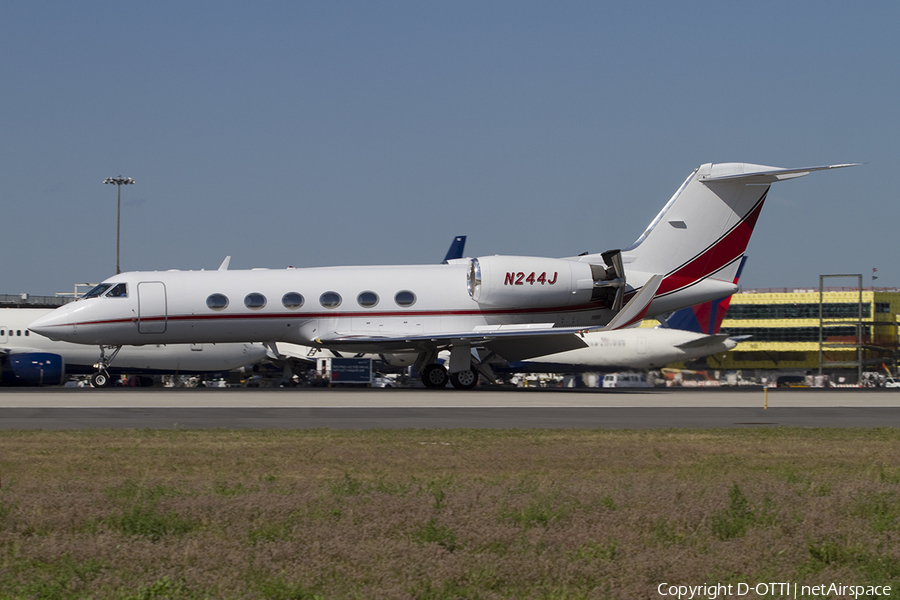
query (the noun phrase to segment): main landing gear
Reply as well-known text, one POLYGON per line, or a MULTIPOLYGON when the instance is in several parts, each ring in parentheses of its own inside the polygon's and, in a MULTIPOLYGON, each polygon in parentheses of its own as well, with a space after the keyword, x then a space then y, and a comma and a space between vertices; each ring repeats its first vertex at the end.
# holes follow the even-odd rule
POLYGON ((95 367, 99 370, 91 376, 90 379, 91 386, 95 388, 104 388, 108 386, 110 382, 110 377, 108 371, 109 366, 120 350, 122 346, 100 346, 100 358, 95 367), (106 358, 105 351, 110 348, 113 351, 109 357, 106 358))
POLYGON ((427 388, 438 389, 446 386, 448 379, 454 388, 467 390, 475 387, 479 380, 479 376, 477 372, 472 369, 450 374, 448 375, 446 368, 439 364, 430 364, 424 367, 421 377, 422 382, 427 388))
POLYGON ((436 389, 445 387, 448 380, 448 375, 446 370, 441 364, 429 364, 423 369, 421 377, 422 383, 428 388, 436 389))
POLYGON ((459 389, 466 390, 474 388, 478 384, 479 378, 479 374, 472 369, 451 374, 450 377, 451 383, 455 389, 459 389))

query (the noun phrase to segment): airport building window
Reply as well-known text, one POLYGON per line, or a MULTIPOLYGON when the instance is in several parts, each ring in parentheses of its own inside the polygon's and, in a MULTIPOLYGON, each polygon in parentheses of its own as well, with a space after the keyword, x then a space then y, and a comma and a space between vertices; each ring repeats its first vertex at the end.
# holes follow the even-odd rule
MULTIPOLYGON (((749 342, 819 342, 819 327, 762 328, 744 327, 721 327, 721 333, 734 336, 750 335, 749 342)), ((848 343, 856 341, 858 337, 856 326, 838 326, 823 328, 823 342, 828 343, 848 343)), ((871 335, 871 327, 863 326, 863 333, 864 339, 871 335)))
POLYGON ((360 306, 368 308, 373 307, 380 301, 378 295, 373 292, 369 291, 364 291, 359 294, 357 298, 358 303, 360 306))
POLYGON ((412 292, 408 290, 404 290, 397 293, 394 298, 397 305, 404 307, 408 307, 413 305, 416 301, 416 295, 412 292))
POLYGON ((266 298, 263 294, 254 292, 247 295, 244 299, 244 303, 246 307, 250 309, 257 310, 261 309, 265 306, 267 302, 266 298))
POLYGON ((304 299, 302 295, 296 292, 289 292, 284 295, 282 299, 282 303, 285 308, 292 309, 297 309, 303 306, 304 302, 304 299))
MULTIPOLYGON (((793 304, 738 304, 732 303, 729 308, 726 319, 733 320, 788 319, 819 319, 819 303, 793 304)), ((858 318, 860 305, 856 303, 825 303, 822 307, 823 317, 827 319, 840 318, 858 318)), ((871 318, 871 303, 862 303, 862 318, 871 318)))
POLYGON ((326 308, 337 308, 342 303, 342 298, 337 292, 329 291, 322 294, 319 299, 321 305, 326 308))
POLYGON ((216 293, 208 296, 206 303, 208 307, 212 310, 224 310, 229 304, 227 297, 222 294, 216 293))

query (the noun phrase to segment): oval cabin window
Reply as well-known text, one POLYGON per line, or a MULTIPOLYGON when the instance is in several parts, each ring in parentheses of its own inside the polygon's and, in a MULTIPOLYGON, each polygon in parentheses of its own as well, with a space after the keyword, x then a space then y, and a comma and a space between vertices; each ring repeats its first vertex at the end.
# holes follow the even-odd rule
POLYGON ((416 295, 412 292, 408 290, 404 290, 399 292, 395 295, 395 301, 397 305, 404 307, 412 306, 416 301, 416 295))
POLYGON ((255 310, 259 310, 265 306, 267 302, 265 296, 260 293, 249 293, 244 299, 244 303, 247 308, 255 310))
POLYGON ((226 308, 229 304, 227 297, 222 294, 217 293, 209 296, 206 301, 207 306, 212 310, 222 310, 226 308))
POLYGON ((379 299, 378 295, 373 292, 369 291, 364 291, 358 295, 357 300, 360 306, 368 308, 373 307, 378 304, 379 299))
POLYGON ((325 308, 331 309, 336 308, 341 304, 342 300, 341 296, 337 292, 330 291, 323 293, 320 297, 320 304, 325 308))
POLYGON ((285 308, 292 309, 297 309, 303 306, 304 302, 304 299, 302 295, 296 292, 289 292, 284 295, 282 299, 282 303, 285 308))

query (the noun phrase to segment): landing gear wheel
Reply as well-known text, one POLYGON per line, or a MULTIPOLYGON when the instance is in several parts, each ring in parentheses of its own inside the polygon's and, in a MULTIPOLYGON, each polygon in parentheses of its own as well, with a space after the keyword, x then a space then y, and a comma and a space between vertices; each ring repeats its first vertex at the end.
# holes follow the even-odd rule
POLYGON ((474 388, 477 384, 479 380, 479 374, 473 370, 467 370, 460 372, 451 374, 450 377, 451 384, 457 389, 466 390, 474 388))
POLYGON ((428 388, 442 388, 446 386, 448 379, 447 371, 441 364, 430 364, 425 367, 421 377, 422 383, 428 388))
POLYGON ((109 384, 109 375, 103 372, 99 372, 92 375, 90 379, 91 386, 95 388, 106 388, 109 384))

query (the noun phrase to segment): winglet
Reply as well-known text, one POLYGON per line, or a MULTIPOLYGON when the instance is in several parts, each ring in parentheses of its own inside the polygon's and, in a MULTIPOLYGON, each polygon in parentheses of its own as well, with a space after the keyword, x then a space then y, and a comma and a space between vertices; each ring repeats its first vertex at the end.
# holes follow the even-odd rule
POLYGON ((602 330, 614 330, 623 328, 635 323, 643 319, 663 280, 663 275, 657 274, 652 276, 642 288, 615 316, 602 330))
POLYGON ((231 256, 229 255, 223 261, 218 269, 220 271, 224 271, 228 270, 229 264, 230 264, 231 256))

